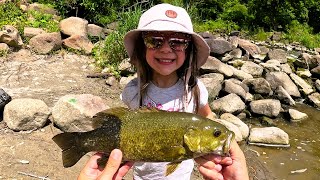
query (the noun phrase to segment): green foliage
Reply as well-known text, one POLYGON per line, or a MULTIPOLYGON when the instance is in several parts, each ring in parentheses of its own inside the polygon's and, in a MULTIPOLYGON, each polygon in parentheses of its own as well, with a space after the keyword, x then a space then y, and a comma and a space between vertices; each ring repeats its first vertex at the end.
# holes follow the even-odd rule
POLYGON ((0 4, 0 28, 4 25, 11 25, 17 28, 22 31, 23 27, 21 26, 27 19, 27 15, 22 12, 21 10, 15 3, 11 2, 6 2, 8 3, 4 3, 0 4))
POLYGON ((59 31, 58 22, 59 24, 58 20, 54 20, 54 18, 52 14, 48 14, 36 11, 29 11, 26 13, 22 12, 18 5, 12 2, 8 2, 6 3, 0 4, 0 28, 4 25, 11 25, 15 27, 19 30, 20 34, 23 34, 23 31, 24 27, 28 26, 29 27, 40 28, 44 29, 49 32, 54 32, 59 31))
POLYGON ((207 31, 212 32, 225 33, 229 33, 233 30, 238 30, 239 28, 239 26, 233 22, 231 21, 225 21, 221 19, 217 19, 216 21, 211 20, 201 23, 194 23, 194 28, 196 32, 202 32, 207 31))
POLYGON ((257 30, 253 31, 252 34, 253 39, 257 40, 258 41, 265 41, 269 39, 271 37, 272 33, 273 32, 266 32, 262 29, 264 28, 257 28, 257 30))
POLYGON ((103 44, 100 45, 94 48, 93 53, 97 65, 102 68, 107 67, 113 71, 112 73, 117 74, 118 70, 118 66, 122 60, 126 58, 127 54, 125 50, 123 42, 124 36, 128 31, 136 28, 138 24, 139 19, 142 13, 142 11, 140 7, 135 7, 134 10, 127 11, 119 14, 119 28, 107 36, 103 44))
POLYGON ((289 42, 299 42, 308 48, 311 48, 320 47, 320 34, 312 34, 313 31, 311 27, 309 27, 306 23, 302 24, 297 21, 292 21, 288 26, 286 29, 288 29, 287 33, 284 34, 285 39, 289 40, 289 42))
POLYGON ((58 32, 59 30, 59 19, 55 20, 53 15, 51 14, 47 14, 37 11, 30 11, 27 13, 33 17, 33 20, 28 20, 25 24, 26 26, 30 26, 30 27, 46 29, 48 33, 49 32, 58 32))

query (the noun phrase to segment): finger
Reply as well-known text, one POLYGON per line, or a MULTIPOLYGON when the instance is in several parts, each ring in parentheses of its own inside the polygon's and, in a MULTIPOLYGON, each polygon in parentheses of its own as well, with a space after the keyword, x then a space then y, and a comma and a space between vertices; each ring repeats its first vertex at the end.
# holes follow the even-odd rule
POLYGON ((122 179, 127 173, 133 165, 135 163, 133 162, 127 162, 123 165, 122 165, 114 176, 114 179, 117 180, 122 180, 122 179))
POLYGON ((105 168, 102 173, 99 177, 98 179, 109 180, 111 180, 116 172, 117 172, 120 166, 122 158, 122 152, 118 149, 114 149, 111 153, 109 157, 108 161, 105 168))
POLYGON ((231 157, 222 157, 220 163, 218 164, 225 165, 230 165, 234 162, 233 161, 231 157))
POLYGON ((219 155, 213 154, 209 154, 201 157, 209 161, 212 161, 217 164, 218 163, 220 163, 222 157, 219 155))
POLYGON ((199 164, 199 165, 204 167, 205 168, 209 169, 213 169, 217 166, 216 165, 214 162, 204 158, 205 157, 199 157, 194 160, 199 164))
POLYGON ((97 160, 102 157, 102 153, 97 153, 90 157, 90 158, 83 169, 81 171, 78 177, 78 180, 86 179, 86 180, 90 179, 94 179, 99 175, 99 171, 95 171, 98 169, 97 160))
POLYGON ((201 173, 204 178, 204 179, 213 180, 223 180, 223 178, 222 174, 215 170, 205 168, 202 166, 201 166, 198 168, 200 173, 201 173))

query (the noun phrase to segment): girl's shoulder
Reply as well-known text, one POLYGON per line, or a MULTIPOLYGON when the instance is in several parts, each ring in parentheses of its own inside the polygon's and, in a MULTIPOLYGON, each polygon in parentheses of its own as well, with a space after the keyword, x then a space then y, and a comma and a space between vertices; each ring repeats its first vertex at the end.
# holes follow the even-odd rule
POLYGON ((130 107, 132 106, 131 103, 135 102, 138 97, 138 89, 139 91, 138 84, 138 80, 139 79, 135 78, 129 82, 124 88, 120 96, 121 100, 127 105, 130 107))

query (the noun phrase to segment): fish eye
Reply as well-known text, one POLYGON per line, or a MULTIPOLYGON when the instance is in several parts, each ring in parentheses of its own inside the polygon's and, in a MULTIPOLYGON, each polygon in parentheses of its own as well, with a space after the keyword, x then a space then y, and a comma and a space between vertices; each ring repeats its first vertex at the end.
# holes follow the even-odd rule
POLYGON ((213 133, 213 134, 215 137, 219 137, 221 135, 221 131, 219 130, 215 130, 213 133))

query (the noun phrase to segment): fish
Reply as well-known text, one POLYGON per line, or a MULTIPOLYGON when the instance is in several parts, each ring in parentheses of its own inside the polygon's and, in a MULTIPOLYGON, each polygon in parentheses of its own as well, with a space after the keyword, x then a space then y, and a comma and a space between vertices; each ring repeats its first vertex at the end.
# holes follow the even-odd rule
POLYGON ((183 160, 195 158, 212 153, 224 156, 228 155, 231 141, 234 139, 234 133, 221 124, 212 120, 193 113, 181 112, 170 112, 153 108, 142 108, 133 110, 123 107, 115 107, 103 111, 96 114, 92 119, 95 129, 87 132, 65 132, 55 135, 52 139, 62 150, 62 156, 63 166, 67 168, 76 164, 83 156, 89 152, 103 152, 108 156, 114 148, 120 149, 123 153, 123 161, 146 162, 170 162, 167 166, 166 176, 171 174, 179 165, 183 160))

